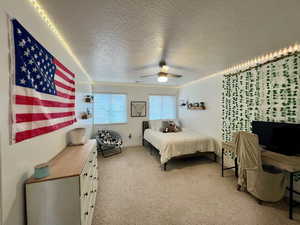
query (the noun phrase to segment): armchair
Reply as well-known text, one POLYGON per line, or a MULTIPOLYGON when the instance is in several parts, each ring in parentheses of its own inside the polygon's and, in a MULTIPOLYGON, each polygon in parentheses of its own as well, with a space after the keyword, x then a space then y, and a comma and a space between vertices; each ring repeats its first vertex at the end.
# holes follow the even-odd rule
POLYGON ((122 147, 121 149, 122 143, 122 139, 120 135, 116 132, 111 130, 99 130, 97 135, 96 137, 97 143, 97 147, 98 151, 101 151, 103 157, 108 157, 113 155, 118 154, 122 152, 122 147))

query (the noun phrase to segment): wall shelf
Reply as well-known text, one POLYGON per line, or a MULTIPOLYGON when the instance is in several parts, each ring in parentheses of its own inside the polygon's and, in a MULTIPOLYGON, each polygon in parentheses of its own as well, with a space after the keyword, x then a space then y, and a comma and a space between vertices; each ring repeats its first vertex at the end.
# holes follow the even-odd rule
POLYGON ((86 95, 85 97, 84 95, 83 101, 86 103, 93 103, 94 101, 94 97, 91 95, 86 95))
POLYGON ((182 107, 186 107, 186 109, 191 110, 206 110, 205 102, 201 101, 203 102, 190 102, 187 100, 180 100, 180 102, 179 106, 182 107))
POLYGON ((89 119, 93 117, 92 114, 90 114, 82 113, 81 115, 81 119, 84 120, 85 120, 89 119))
POLYGON ((204 107, 200 106, 200 107, 193 106, 191 107, 187 107, 188 110, 206 110, 205 105, 204 107))
POLYGON ((86 111, 81 113, 80 116, 81 119, 86 120, 92 118, 93 116, 90 111, 88 107, 86 110, 86 111))

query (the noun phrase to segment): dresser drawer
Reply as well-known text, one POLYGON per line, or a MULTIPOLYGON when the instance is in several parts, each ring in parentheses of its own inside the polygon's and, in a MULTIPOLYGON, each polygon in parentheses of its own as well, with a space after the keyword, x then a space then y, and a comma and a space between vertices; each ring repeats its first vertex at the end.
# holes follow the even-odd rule
POLYGON ((88 191, 87 188, 88 185, 91 179, 90 180, 90 175, 92 171, 91 168, 91 166, 88 171, 83 171, 85 172, 81 174, 80 179, 80 196, 82 196, 88 191))
POLYGON ((97 152, 96 147, 90 154, 90 159, 92 159, 92 160, 96 158, 97 160, 97 152))
POLYGON ((88 207, 86 207, 84 211, 80 212, 82 213, 81 223, 82 225, 86 225, 88 224, 88 220, 92 215, 90 210, 87 210, 88 207))
POLYGON ((98 174, 99 173, 95 174, 93 182, 93 187, 92 187, 95 193, 96 191, 97 193, 98 185, 98 174))
MULTIPOLYGON (((89 224, 90 218, 93 214, 93 211, 95 206, 96 196, 96 192, 91 188, 88 195, 84 198, 82 198, 82 203, 81 201, 82 207, 82 212, 81 210, 82 216, 82 220, 84 223, 82 224, 89 224)), ((93 187, 93 185, 90 186, 93 187)))
POLYGON ((88 213, 87 217, 86 218, 86 225, 91 225, 93 216, 94 208, 95 208, 96 196, 96 192, 93 192, 90 197, 90 200, 87 208, 86 209, 88 213))
POLYGON ((95 150, 93 150, 90 154, 82 172, 80 176, 80 189, 81 187, 80 196, 81 196, 87 192, 89 191, 89 185, 91 184, 91 180, 93 180, 96 172, 97 175, 97 151, 95 150))
POLYGON ((94 210, 94 208, 90 208, 89 214, 86 219, 85 224, 86 225, 91 225, 92 223, 93 216, 94 210))
POLYGON ((97 189, 98 177, 98 168, 97 153, 96 149, 92 151, 91 152, 85 166, 81 177, 80 178, 80 182, 81 190, 80 194, 81 204, 81 218, 82 224, 87 225, 91 225, 92 219, 92 217, 94 210, 96 198, 97 189))
POLYGON ((92 179, 88 186, 87 190, 83 195, 81 198, 81 205, 82 221, 86 221, 85 222, 86 225, 89 217, 89 215, 92 215, 91 209, 94 208, 95 204, 95 199, 96 193, 93 188, 94 186, 94 182, 92 179))

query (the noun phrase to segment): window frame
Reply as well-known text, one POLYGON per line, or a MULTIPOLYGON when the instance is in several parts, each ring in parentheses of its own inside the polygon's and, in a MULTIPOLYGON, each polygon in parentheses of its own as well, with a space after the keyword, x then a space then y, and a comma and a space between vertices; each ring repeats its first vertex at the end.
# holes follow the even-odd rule
POLYGON ((175 97, 175 118, 173 119, 155 119, 158 120, 176 120, 178 115, 177 98, 179 97, 175 94, 173 95, 171 94, 149 94, 148 97, 148 120, 152 120, 150 118, 150 96, 164 96, 175 97))
POLYGON ((128 93, 116 92, 107 92, 103 91, 105 92, 94 92, 94 94, 93 111, 95 113, 95 95, 100 94, 121 95, 125 95, 126 99, 125 102, 127 103, 125 104, 126 110, 125 108, 126 116, 126 122, 114 123, 96 123, 95 119, 95 115, 93 117, 93 124, 96 125, 106 126, 115 125, 123 125, 128 124, 128 93))

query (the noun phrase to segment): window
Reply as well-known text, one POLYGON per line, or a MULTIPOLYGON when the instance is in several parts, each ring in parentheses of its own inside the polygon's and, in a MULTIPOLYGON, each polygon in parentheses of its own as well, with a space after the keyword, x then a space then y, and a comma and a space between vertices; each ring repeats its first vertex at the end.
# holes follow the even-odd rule
POLYGON ((122 123, 126 123, 127 121, 127 95, 123 94, 98 93, 94 95, 94 123, 99 124, 105 124, 122 123))
POLYGON ((152 96, 149 96, 149 118, 150 120, 167 119, 175 119, 176 117, 176 97, 174 96, 161 96, 156 95, 152 96))

